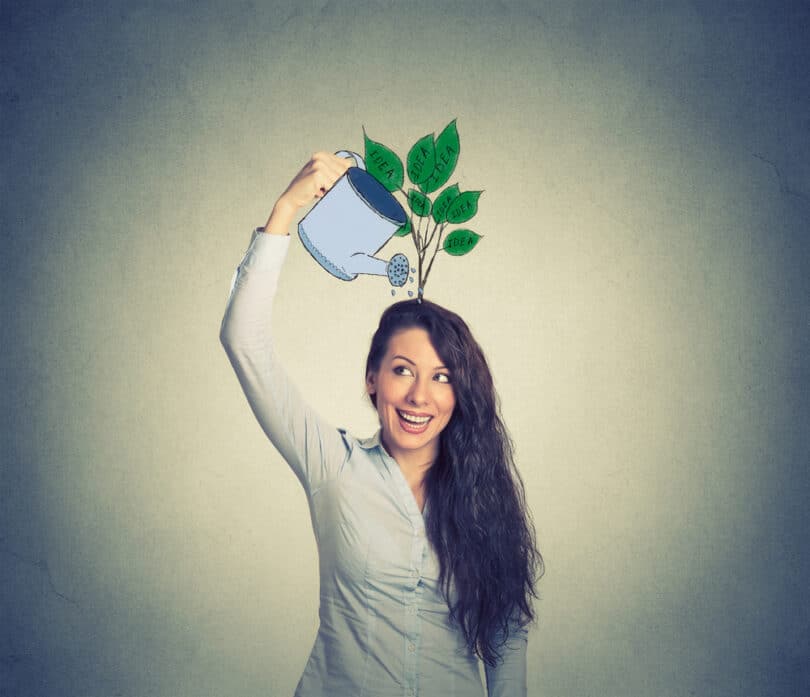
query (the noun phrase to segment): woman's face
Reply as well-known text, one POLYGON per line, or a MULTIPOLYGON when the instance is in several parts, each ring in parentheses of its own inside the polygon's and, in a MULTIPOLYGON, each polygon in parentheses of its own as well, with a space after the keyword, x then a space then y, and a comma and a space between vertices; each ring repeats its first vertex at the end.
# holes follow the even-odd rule
POLYGON ((392 334, 378 371, 367 375, 367 392, 376 396, 376 406, 382 430, 383 443, 390 455, 399 462, 431 464, 438 454, 439 436, 451 418, 455 404, 455 397, 451 381, 452 377, 433 347, 427 331, 421 328, 407 328, 392 334))

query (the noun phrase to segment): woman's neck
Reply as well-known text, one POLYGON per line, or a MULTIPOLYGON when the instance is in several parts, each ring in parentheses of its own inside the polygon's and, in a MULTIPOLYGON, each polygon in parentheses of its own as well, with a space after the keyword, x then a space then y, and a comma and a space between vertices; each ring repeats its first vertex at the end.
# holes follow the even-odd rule
POLYGON ((425 497, 426 493, 425 488, 425 477, 432 464, 409 466, 397 462, 405 480, 411 491, 417 506, 420 512, 424 510, 425 497))
POLYGON ((393 449, 386 443, 385 439, 381 437, 382 444, 387 453, 395 460, 419 504, 420 510, 423 506, 424 496, 424 480, 428 471, 433 464, 438 454, 435 448, 415 450, 403 450, 393 449))

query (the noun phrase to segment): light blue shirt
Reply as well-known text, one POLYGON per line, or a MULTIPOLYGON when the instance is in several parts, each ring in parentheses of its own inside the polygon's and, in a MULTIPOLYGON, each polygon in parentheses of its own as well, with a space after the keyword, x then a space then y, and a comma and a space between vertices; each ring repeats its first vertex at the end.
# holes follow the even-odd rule
MULTIPOLYGON (((324 422, 302 399, 273 354, 271 323, 272 302, 290 238, 256 231, 236 274, 221 329, 221 339, 248 400, 262 428, 300 480, 306 493, 319 554, 320 591, 319 628, 307 665, 296 690, 295 697, 483 697, 477 658, 467 649, 461 629, 449 620, 447 604, 438 585, 439 561, 426 536, 424 518, 397 463, 381 445, 379 431, 372 438, 358 439, 324 422)), ((519 631, 502 650, 505 658, 496 668, 485 668, 489 697, 526 696, 526 631, 519 631)))

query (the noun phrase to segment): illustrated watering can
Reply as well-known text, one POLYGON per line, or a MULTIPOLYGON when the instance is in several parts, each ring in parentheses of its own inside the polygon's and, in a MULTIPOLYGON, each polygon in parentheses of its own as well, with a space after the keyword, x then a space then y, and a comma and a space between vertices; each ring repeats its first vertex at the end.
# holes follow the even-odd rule
POLYGON ((403 207, 377 179, 366 171, 364 161, 357 153, 339 150, 336 155, 354 158, 358 166, 350 167, 299 223, 298 232, 302 243, 316 261, 326 270, 337 278, 348 281, 354 280, 359 274, 387 276, 393 286, 403 286, 408 279, 409 262, 405 254, 397 253, 388 262, 374 256, 407 220, 407 215, 403 207))

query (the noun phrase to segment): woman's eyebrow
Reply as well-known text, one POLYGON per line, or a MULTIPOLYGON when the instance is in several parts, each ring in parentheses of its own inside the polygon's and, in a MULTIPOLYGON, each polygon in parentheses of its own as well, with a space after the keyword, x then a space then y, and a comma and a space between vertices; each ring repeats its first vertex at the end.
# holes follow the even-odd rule
MULTIPOLYGON (((393 355, 392 360, 397 359, 401 359, 409 363, 414 366, 417 364, 412 360, 402 355, 398 354, 394 356, 393 355)), ((434 367, 434 370, 450 370, 446 366, 442 365, 434 367)))

